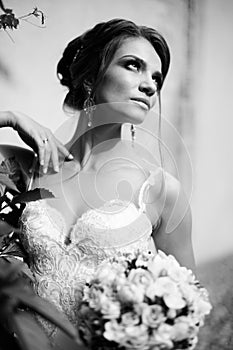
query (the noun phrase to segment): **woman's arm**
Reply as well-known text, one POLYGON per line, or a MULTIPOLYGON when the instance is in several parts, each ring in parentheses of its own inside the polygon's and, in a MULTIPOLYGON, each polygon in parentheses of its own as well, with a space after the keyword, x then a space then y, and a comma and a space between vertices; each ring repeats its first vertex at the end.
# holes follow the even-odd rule
POLYGON ((180 185, 179 181, 172 176, 166 173, 165 176, 164 196, 163 207, 161 215, 161 224, 158 230, 154 233, 153 237, 155 242, 156 248, 162 250, 167 254, 171 254, 178 260, 180 264, 189 268, 195 273, 195 263, 193 250, 191 233, 192 227, 192 220, 190 207, 186 196, 180 185))
POLYGON ((59 156, 63 158, 73 159, 72 155, 69 152, 65 147, 53 134, 50 129, 43 126, 24 114, 19 112, 7 111, 0 111, 0 127, 11 127, 16 130, 23 141, 35 151, 38 155, 40 164, 43 168, 44 173, 46 173, 50 162, 51 162, 55 172, 59 172, 59 156))

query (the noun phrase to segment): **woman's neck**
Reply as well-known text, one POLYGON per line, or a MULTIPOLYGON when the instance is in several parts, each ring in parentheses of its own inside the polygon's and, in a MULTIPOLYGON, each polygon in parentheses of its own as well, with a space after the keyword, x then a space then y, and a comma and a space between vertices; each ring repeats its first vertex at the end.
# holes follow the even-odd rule
POLYGON ((83 151, 82 163, 86 170, 92 170, 96 171, 103 164, 107 162, 111 159, 116 156, 116 149, 121 140, 121 125, 117 123, 114 124, 102 125, 92 129, 84 136, 83 140, 84 144, 83 151))
POLYGON ((122 125, 119 123, 102 123, 102 125, 95 123, 89 128, 87 125, 87 115, 80 115, 80 117, 75 134, 67 145, 74 157, 83 167, 88 168, 96 168, 97 164, 101 160, 105 159, 110 156, 117 143, 119 143, 121 139, 121 129, 122 125))
MULTIPOLYGON (((107 124, 99 126, 96 127, 91 130, 92 136, 93 148, 94 148, 100 144, 107 143, 105 142, 111 141, 119 142, 121 138, 121 127, 122 125, 118 123, 113 123, 111 124, 107 124)), ((114 146, 114 142, 112 143, 114 146)))

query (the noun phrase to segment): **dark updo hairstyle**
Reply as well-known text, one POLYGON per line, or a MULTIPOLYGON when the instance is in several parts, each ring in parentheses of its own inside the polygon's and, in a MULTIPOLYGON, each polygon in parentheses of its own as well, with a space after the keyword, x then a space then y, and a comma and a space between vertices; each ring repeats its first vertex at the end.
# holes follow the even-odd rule
POLYGON ((120 19, 114 19, 106 22, 100 23, 80 36, 71 41, 65 49, 62 57, 57 66, 57 74, 62 85, 66 86, 69 90, 63 104, 74 109, 82 110, 84 101, 88 95, 84 87, 86 82, 92 82, 92 90, 93 96, 97 86, 103 78, 106 71, 116 51, 124 40, 131 37, 139 38, 141 37, 146 39, 151 43, 161 60, 162 72, 162 80, 158 86, 160 91, 169 68, 170 60, 170 54, 168 46, 165 40, 157 30, 143 26, 139 26, 131 21, 120 19))

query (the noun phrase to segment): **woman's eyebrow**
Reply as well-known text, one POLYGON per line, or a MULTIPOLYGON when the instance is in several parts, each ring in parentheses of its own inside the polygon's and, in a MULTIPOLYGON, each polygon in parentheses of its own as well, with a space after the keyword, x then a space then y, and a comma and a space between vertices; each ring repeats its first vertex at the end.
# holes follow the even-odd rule
POLYGON ((130 55, 125 55, 120 58, 120 59, 125 58, 130 58, 130 57, 135 59, 139 62, 144 66, 146 66, 146 62, 144 60, 137 56, 132 54, 128 54, 130 55))
MULTIPOLYGON (((140 62, 140 63, 143 67, 147 67, 147 65, 146 61, 145 61, 141 58, 133 54, 128 54, 130 55, 125 55, 121 57, 120 58, 120 59, 129 58, 130 58, 130 57, 135 59, 136 61, 140 62)), ((159 70, 155 70, 153 74, 161 74, 161 71, 159 70)))

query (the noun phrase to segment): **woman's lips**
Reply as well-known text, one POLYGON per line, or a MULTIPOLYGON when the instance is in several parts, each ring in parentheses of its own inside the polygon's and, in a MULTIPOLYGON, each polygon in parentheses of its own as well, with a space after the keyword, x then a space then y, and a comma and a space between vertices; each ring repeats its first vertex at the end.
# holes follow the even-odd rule
POLYGON ((131 102, 132 101, 137 104, 139 105, 144 109, 148 110, 150 109, 150 105, 148 101, 144 99, 138 98, 131 98, 131 102))

